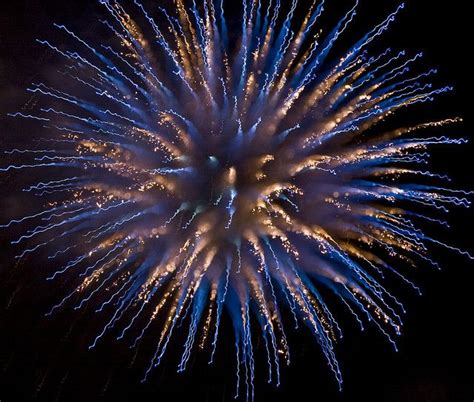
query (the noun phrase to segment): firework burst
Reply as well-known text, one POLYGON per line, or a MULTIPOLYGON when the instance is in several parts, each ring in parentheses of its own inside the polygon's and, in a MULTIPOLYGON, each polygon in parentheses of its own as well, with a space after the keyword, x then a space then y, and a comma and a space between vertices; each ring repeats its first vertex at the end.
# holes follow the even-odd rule
POLYGON ((18 148, 4 152, 7 162, 0 171, 31 180, 22 190, 40 197, 44 206, 1 226, 12 231, 28 223, 30 230, 17 236, 11 243, 20 248, 18 259, 47 252, 49 260, 59 260, 47 280, 72 283, 70 290, 47 314, 69 306, 80 309, 91 303, 105 317, 103 329, 90 340, 92 349, 110 332, 137 348, 147 331, 155 331, 156 349, 144 378, 159 364, 182 321, 189 326, 178 370, 185 370, 193 348, 209 349, 210 363, 214 358, 222 314, 228 314, 234 326, 237 373, 237 396, 243 383, 245 398, 253 399, 254 355, 252 338, 258 332, 268 356, 268 380, 279 384, 281 364, 291 361, 282 318, 284 311, 314 334, 339 384, 343 382, 332 344, 342 333, 325 300, 331 293, 363 327, 364 318, 377 326, 392 344, 401 327, 402 304, 378 282, 386 273, 419 290, 397 266, 413 267, 420 260, 436 265, 427 252, 431 243, 473 257, 469 254, 426 235, 418 226, 424 222, 443 224, 442 220, 420 211, 429 209, 444 213, 449 205, 468 206, 471 192, 452 190, 433 183, 449 178, 418 168, 428 161, 427 147, 438 144, 462 144, 466 140, 418 135, 418 131, 460 121, 457 117, 384 131, 375 125, 402 108, 431 101, 437 95, 450 91, 450 87, 434 88, 427 80, 437 72, 432 69, 408 75, 422 54, 410 55, 388 49, 371 57, 366 50, 393 22, 403 3, 334 61, 327 60, 333 46, 355 17, 357 1, 327 35, 317 29, 324 4, 315 1, 301 18, 294 18, 298 1, 293 0, 284 16, 280 0, 244 0, 239 42, 229 40, 223 1, 204 0, 198 5, 175 0, 173 11, 159 8, 152 13, 136 0, 125 9, 119 2, 102 0, 110 18, 101 22, 112 38, 107 44, 91 44, 63 24, 54 26, 76 44, 72 51, 40 38, 38 42, 65 61, 57 84, 33 83, 28 90, 43 101, 36 110, 9 113, 14 118, 32 120, 47 131, 32 149, 18 148))

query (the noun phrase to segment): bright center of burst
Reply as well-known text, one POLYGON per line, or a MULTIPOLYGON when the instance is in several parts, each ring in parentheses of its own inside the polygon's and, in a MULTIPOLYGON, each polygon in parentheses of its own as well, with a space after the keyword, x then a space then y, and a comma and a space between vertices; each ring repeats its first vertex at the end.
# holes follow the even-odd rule
POLYGON ((269 161, 274 159, 267 156, 259 156, 243 160, 237 160, 229 161, 215 155, 209 155, 193 160, 188 160, 187 168, 175 177, 178 189, 180 202, 177 206, 176 212, 180 217, 183 229, 198 229, 202 227, 210 228, 211 234, 215 239, 236 241, 247 228, 258 226, 257 210, 259 203, 264 201, 264 188, 272 184, 263 170, 263 166, 269 161))

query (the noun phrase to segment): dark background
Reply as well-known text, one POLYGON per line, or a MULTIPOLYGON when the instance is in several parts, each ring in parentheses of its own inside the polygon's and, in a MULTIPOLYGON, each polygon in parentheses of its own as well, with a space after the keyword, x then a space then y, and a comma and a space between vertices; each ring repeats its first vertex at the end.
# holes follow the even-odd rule
MULTIPOLYGON (((0 276, 0 401, 139 401, 143 400, 212 402, 232 400, 235 378, 233 339, 226 322, 221 333, 216 363, 213 367, 206 364, 206 357, 195 353, 185 374, 176 374, 176 357, 181 349, 172 352, 144 385, 139 382, 147 361, 146 356, 134 360, 126 345, 110 340, 93 351, 86 349, 99 325, 87 312, 79 314, 67 310, 48 320, 43 318, 44 311, 63 293, 45 283, 41 265, 33 261, 12 267, 6 233, 0 232, 1 263, 0 276)), ((263 372, 257 372, 255 401, 300 401, 467 402, 474 399, 473 370, 473 264, 467 259, 434 247, 433 255, 445 269, 441 273, 424 266, 416 279, 424 294, 419 298, 401 283, 391 288, 403 300, 408 312, 405 316, 403 334, 398 342, 400 351, 396 353, 377 330, 370 328, 362 334, 348 316, 339 316, 345 336, 336 349, 344 375, 344 390, 339 392, 317 344, 305 333, 288 330, 292 359, 291 367, 282 369, 282 384, 278 390, 266 384, 263 372)), ((425 66, 439 67, 440 75, 436 80, 440 85, 454 84, 455 92, 425 106, 416 107, 411 116, 419 121, 460 115, 466 122, 447 130, 454 136, 472 137, 473 120, 471 95, 472 69, 472 26, 469 2, 458 0, 435 2, 431 0, 411 0, 392 28, 380 41, 380 46, 425 51, 425 66)), ((2 5, 0 20, 0 105, 1 149, 8 149, 9 138, 22 135, 19 125, 4 117, 5 113, 18 110, 26 102, 25 87, 45 74, 46 70, 55 63, 51 54, 34 43, 34 38, 47 38, 62 43, 50 26, 54 22, 64 23, 93 36, 93 21, 105 15, 94 1, 18 0, 2 5)), ((460 147, 441 147, 435 152, 434 169, 450 173, 455 188, 472 188, 473 154, 472 144, 460 147)), ((449 219, 453 229, 439 229, 435 236, 463 248, 474 250, 472 239, 472 211, 454 210, 449 219)), ((362 0, 359 15, 348 39, 360 36, 369 27, 380 21, 398 3, 391 1, 362 0)), ((327 13, 341 15, 347 10, 347 1, 328 1, 327 13)), ((11 181, 4 181, 2 198, 9 196, 11 181)), ((265 363, 261 354, 256 365, 262 367, 265 363)))

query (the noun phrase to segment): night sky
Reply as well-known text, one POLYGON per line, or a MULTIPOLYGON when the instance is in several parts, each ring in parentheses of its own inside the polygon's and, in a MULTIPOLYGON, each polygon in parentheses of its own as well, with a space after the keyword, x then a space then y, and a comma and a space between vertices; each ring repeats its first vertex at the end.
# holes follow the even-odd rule
MULTIPOLYGON (((89 308, 79 313, 66 308, 52 318, 44 319, 44 314, 66 291, 46 281, 45 265, 37 261, 14 262, 7 232, 0 230, 0 402, 33 401, 175 401, 216 402, 233 400, 235 369, 233 339, 229 321, 224 318, 214 367, 207 365, 207 353, 194 353, 186 373, 176 374, 176 361, 181 352, 181 344, 171 349, 163 364, 154 371, 146 384, 139 383, 149 356, 141 351, 136 357, 128 346, 109 337, 91 352, 87 348, 102 322, 89 308)), ((472 260, 433 247, 432 255, 444 267, 441 272, 421 264, 413 278, 423 291, 421 298, 400 282, 387 283, 387 287, 403 301, 407 310, 398 354, 373 325, 361 334, 356 324, 347 313, 335 310, 345 335, 336 348, 344 379, 343 392, 339 391, 319 347, 306 330, 287 330, 292 358, 291 367, 282 369, 282 383, 279 390, 265 383, 263 346, 257 354, 256 402, 297 401, 339 402, 346 401, 411 402, 468 402, 474 400, 474 334, 472 329, 473 287, 474 274, 472 260)), ((438 68, 440 72, 436 84, 454 84, 455 91, 426 106, 418 106, 400 114, 400 120, 419 121, 455 116, 464 117, 464 123, 445 129, 454 137, 472 138, 472 63, 467 60, 472 50, 472 16, 466 1, 435 2, 428 0, 409 0, 397 21, 379 42, 378 47, 404 48, 425 53, 424 66, 438 68)), ((51 28, 53 22, 64 23, 94 38, 94 23, 106 14, 94 1, 14 0, 2 5, 0 19, 0 149, 8 149, 11 142, 25 137, 20 125, 5 116, 7 112, 19 110, 29 98, 24 89, 32 82, 48 75, 58 62, 52 54, 35 43, 35 38, 54 38, 59 34, 51 28)), ((464 146, 442 146, 433 150, 433 171, 449 172, 454 188, 473 189, 473 142, 464 146)), ((473 211, 454 208, 449 218, 452 229, 439 229, 433 236, 465 249, 474 250, 472 237, 473 211)), ((392 10, 398 2, 362 0, 358 18, 351 32, 358 37, 392 10)), ((15 197, 10 191, 13 184, 8 176, 0 176, 0 224, 8 220, 6 215, 15 210, 15 197)), ((326 11, 340 17, 349 3, 345 1, 331 0, 326 11)), ((300 0, 303 11, 305 1, 300 0)))

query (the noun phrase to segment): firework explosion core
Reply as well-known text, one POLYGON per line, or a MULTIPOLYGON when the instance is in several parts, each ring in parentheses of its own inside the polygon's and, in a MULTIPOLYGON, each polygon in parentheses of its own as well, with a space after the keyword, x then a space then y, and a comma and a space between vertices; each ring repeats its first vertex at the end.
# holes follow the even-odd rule
POLYGON ((403 3, 334 61, 328 57, 337 40, 356 17, 357 1, 327 35, 317 29, 325 2, 314 2, 297 22, 295 1, 284 16, 280 1, 244 0, 239 43, 231 41, 222 1, 205 0, 199 5, 174 0, 174 10, 157 9, 162 25, 154 21, 151 11, 135 0, 125 9, 118 1, 100 1, 111 17, 101 22, 113 37, 109 44, 90 43, 64 25, 54 24, 76 47, 71 51, 42 38, 37 41, 65 61, 56 84, 34 82, 28 90, 43 101, 36 110, 8 113, 14 118, 32 120, 47 131, 32 149, 16 148, 4 152, 9 161, 0 170, 3 174, 31 175, 32 182, 20 190, 40 196, 44 207, 2 225, 11 232, 28 222, 31 230, 19 234, 11 243, 20 247, 18 258, 27 258, 46 251, 48 260, 59 261, 47 280, 66 282, 71 289, 47 314, 72 306, 78 310, 92 303, 105 318, 103 329, 90 340, 92 349, 110 332, 118 339, 127 338, 137 348, 147 331, 155 331, 156 347, 143 379, 160 363, 181 322, 187 322, 187 335, 178 371, 185 369, 194 348, 208 349, 211 363, 214 358, 222 314, 228 314, 233 324, 237 373, 236 390, 252 400, 255 365, 252 337, 260 336, 267 354, 268 382, 280 383, 280 366, 291 360, 281 315, 293 316, 295 326, 303 324, 314 334, 339 384, 343 382, 332 344, 343 334, 325 301, 330 293, 361 325, 371 320, 395 347, 394 335, 400 334, 403 307, 398 299, 378 282, 385 274, 420 290, 397 266, 411 267, 422 261, 436 266, 427 249, 431 243, 470 257, 466 252, 430 237, 419 226, 424 222, 444 224, 442 220, 421 211, 447 212, 448 205, 468 206, 470 192, 449 189, 437 184, 450 178, 419 168, 428 162, 427 147, 438 144, 463 144, 466 140, 437 136, 421 136, 419 132, 459 121, 456 117, 383 131, 377 125, 402 108, 432 101, 435 96, 450 91, 452 87, 434 87, 428 81, 436 72, 433 68, 409 75, 422 55, 387 49, 371 57, 367 50, 388 28, 403 7, 403 3))

